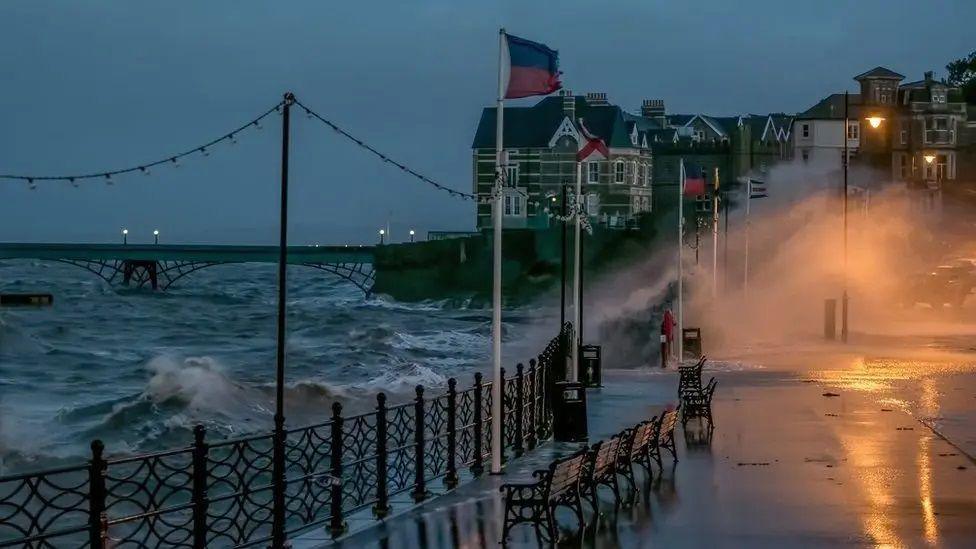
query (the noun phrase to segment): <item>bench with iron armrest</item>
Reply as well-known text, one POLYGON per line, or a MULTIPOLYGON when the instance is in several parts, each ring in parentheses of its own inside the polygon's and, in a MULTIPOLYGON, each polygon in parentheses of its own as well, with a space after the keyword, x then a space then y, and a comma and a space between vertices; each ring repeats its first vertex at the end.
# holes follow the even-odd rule
POLYGON ((711 404, 713 394, 717 383, 712 377, 706 387, 697 391, 690 391, 684 394, 682 398, 683 411, 682 420, 683 425, 687 423, 689 419, 696 418, 706 418, 711 425, 712 421, 711 404))
POLYGON ((637 489, 634 467, 635 462, 641 464, 650 472, 649 446, 653 439, 657 418, 643 422, 625 432, 629 435, 625 438, 618 451, 617 466, 617 472, 626 478, 631 488, 631 498, 636 497, 637 489))
POLYGON ((583 530, 584 523, 580 493, 580 485, 585 464, 588 457, 586 448, 567 456, 553 461, 547 469, 534 471, 533 476, 535 481, 505 484, 500 488, 504 493, 504 521, 502 537, 503 541, 507 539, 510 529, 517 524, 531 521, 538 532, 539 526, 544 526, 553 543, 557 537, 555 510, 558 506, 565 506, 573 511, 579 522, 578 532, 583 530))
POLYGON ((706 357, 702 356, 694 366, 678 366, 679 375, 678 394, 679 399, 688 391, 696 391, 702 389, 701 376, 703 366, 706 361, 706 357))
POLYGON ((666 449, 672 456, 674 462, 677 463, 676 449, 674 436, 674 432, 679 412, 681 406, 675 409, 668 411, 661 415, 656 424, 652 440, 648 447, 648 456, 656 462, 660 470, 663 470, 661 455, 661 448, 666 449))

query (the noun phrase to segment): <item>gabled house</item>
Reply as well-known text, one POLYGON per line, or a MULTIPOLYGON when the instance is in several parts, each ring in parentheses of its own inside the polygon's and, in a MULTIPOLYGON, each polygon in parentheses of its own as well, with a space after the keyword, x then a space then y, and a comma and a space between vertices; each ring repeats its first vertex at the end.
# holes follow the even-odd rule
MULTIPOLYGON (((540 228, 548 226, 553 214, 557 215, 563 186, 571 196, 576 179, 576 155, 585 145, 584 132, 603 138, 609 149, 609 159, 597 153, 583 160, 582 169, 586 211, 599 222, 612 227, 622 227, 641 214, 651 210, 653 164, 651 146, 661 127, 653 118, 626 113, 620 107, 610 104, 605 93, 590 93, 580 97, 564 90, 559 96, 545 97, 533 106, 505 107, 504 140, 506 159, 502 225, 507 228, 540 228)), ((478 195, 477 228, 482 229, 492 226, 490 197, 495 178, 495 108, 484 108, 473 142, 473 190, 478 195)))

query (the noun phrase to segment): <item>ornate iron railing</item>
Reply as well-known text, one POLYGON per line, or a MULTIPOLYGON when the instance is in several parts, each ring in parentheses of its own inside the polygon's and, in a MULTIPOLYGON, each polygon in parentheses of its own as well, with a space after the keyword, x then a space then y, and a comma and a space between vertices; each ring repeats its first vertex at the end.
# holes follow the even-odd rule
MULTIPOLYGON (((448 381, 447 393, 428 399, 420 385, 412 402, 387 407, 386 394, 378 393, 376 411, 344 418, 341 403, 333 403, 331 417, 325 423, 239 439, 208 442, 204 426, 194 428, 194 441, 190 447, 138 456, 106 458, 101 441, 92 442, 89 464, 0 478, 0 546, 39 548, 66 547, 183 547, 190 548, 268 545, 274 532, 292 534, 325 525, 335 538, 345 531, 345 517, 371 507, 377 519, 391 511, 391 497, 409 491, 416 503, 427 499, 432 481, 440 479, 448 490, 458 485, 460 471, 467 466, 474 477, 482 474, 491 449, 491 385, 478 373, 471 388, 459 391, 455 378, 448 381), (284 497, 275 497, 274 463, 276 444, 284 445, 284 497)), ((562 368, 570 327, 568 323, 527 368, 519 364, 513 377, 502 377, 504 452, 519 455, 551 435, 550 383, 562 368)))

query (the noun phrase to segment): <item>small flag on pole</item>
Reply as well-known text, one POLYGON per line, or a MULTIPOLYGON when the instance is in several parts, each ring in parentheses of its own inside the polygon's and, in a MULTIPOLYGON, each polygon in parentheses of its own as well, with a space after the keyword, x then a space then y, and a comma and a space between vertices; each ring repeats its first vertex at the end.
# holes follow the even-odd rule
POLYGON ((749 178, 749 199, 759 198, 763 198, 768 196, 766 185, 764 181, 749 178))
POLYGON ((581 162, 589 157, 594 153, 599 153, 605 158, 609 158, 609 151, 604 141, 599 137, 591 133, 585 126, 581 117, 578 122, 581 132, 586 141, 583 147, 577 152, 577 162, 581 162))
POLYGON ((556 91, 562 87, 559 77, 561 73, 558 69, 558 52, 540 43, 505 34, 507 50, 509 54, 508 79, 504 99, 520 98, 541 95, 547 95, 556 91))
POLYGON ((684 178, 683 191, 685 196, 692 196, 697 197, 705 194, 705 179, 700 169, 693 169, 691 174, 686 170, 684 174, 684 178))

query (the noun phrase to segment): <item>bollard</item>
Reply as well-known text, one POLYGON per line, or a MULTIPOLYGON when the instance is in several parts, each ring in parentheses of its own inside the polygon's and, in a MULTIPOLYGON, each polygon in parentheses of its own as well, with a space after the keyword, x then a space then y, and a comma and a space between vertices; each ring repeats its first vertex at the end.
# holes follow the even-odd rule
POLYGON ((204 549, 207 545, 207 533, 208 529, 207 518, 209 501, 207 481, 208 473, 208 458, 209 446, 205 441, 206 427, 197 424, 194 428, 194 441, 192 459, 193 466, 192 491, 193 548, 198 549, 204 549))

